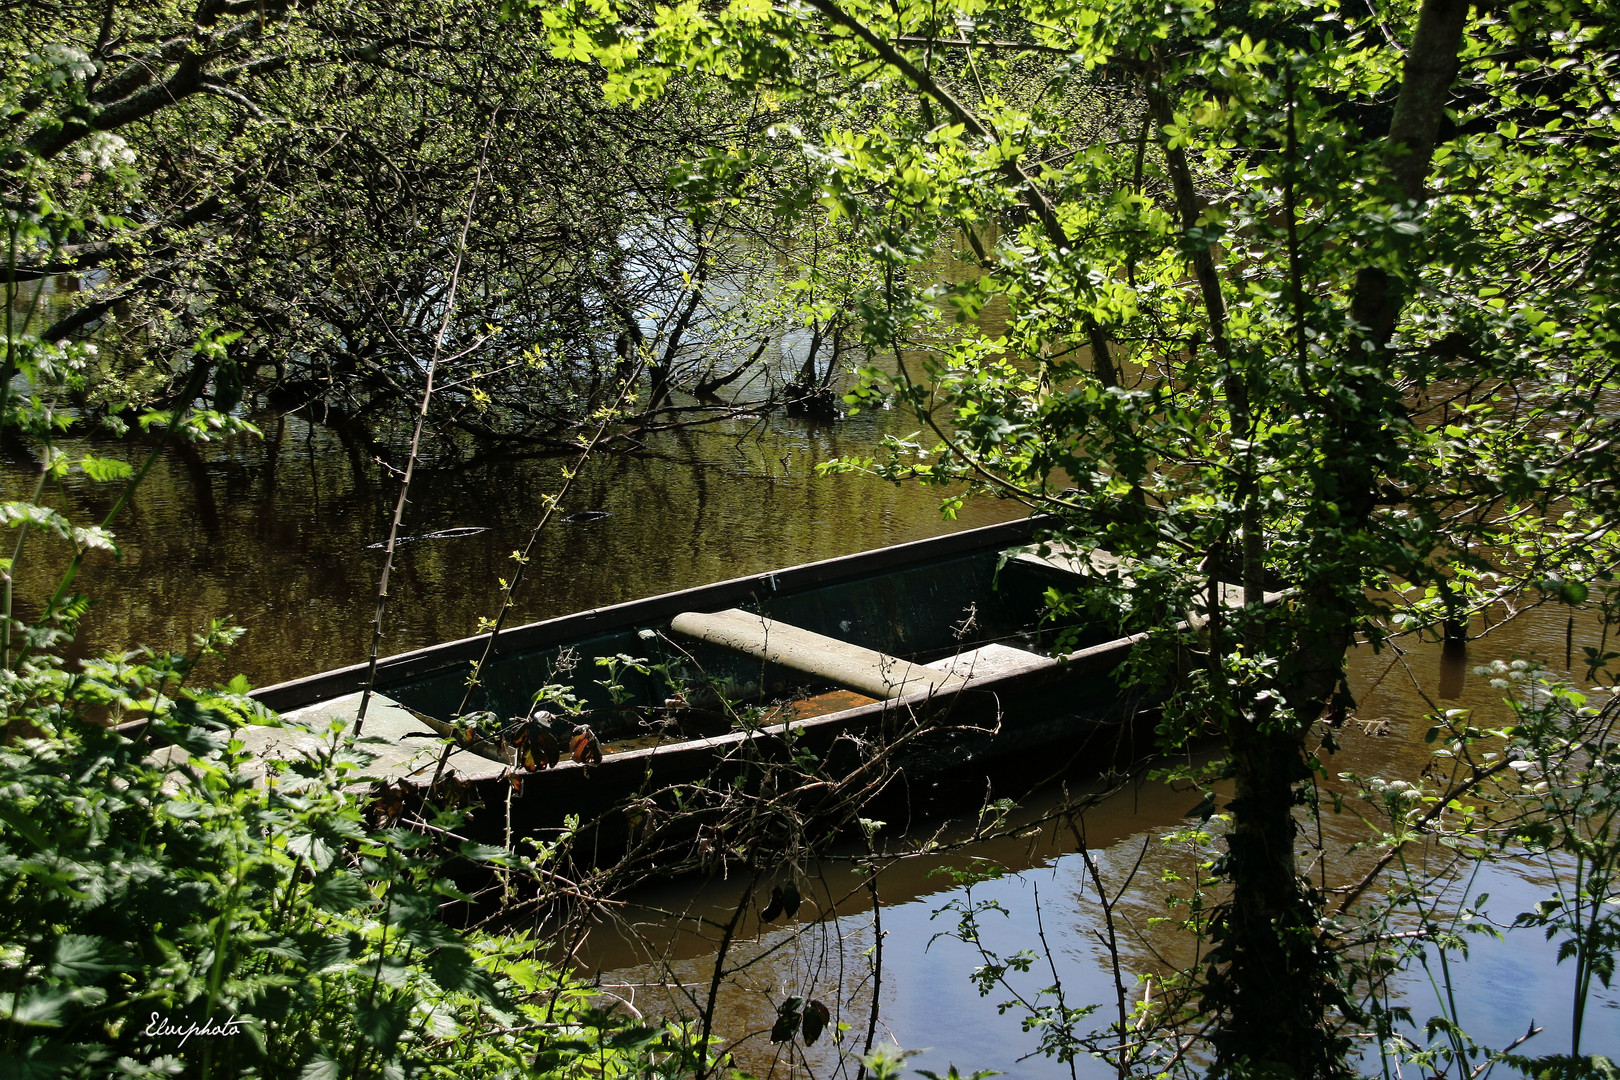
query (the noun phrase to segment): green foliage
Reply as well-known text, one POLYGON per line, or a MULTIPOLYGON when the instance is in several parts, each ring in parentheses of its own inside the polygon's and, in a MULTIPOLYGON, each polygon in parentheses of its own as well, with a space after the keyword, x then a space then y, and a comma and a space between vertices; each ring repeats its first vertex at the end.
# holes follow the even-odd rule
POLYGON ((1002 1074, 991 1070, 977 1070, 965 1076, 959 1071, 956 1065, 951 1064, 944 1076, 930 1070, 917 1070, 918 1074, 930 1080, 985 1080, 989 1077, 1002 1074))
MULTIPOLYGON (((420 831, 374 827, 366 814, 365 745, 332 734, 312 758, 274 762, 247 758, 226 725, 275 721, 239 690, 189 693, 175 688, 195 661, 231 637, 221 631, 186 658, 112 657, 72 674, 47 655, 5 680, 6 710, 17 736, 0 749, 0 980, 0 1072, 17 1077, 132 1075, 335 1077, 558 1075, 645 1075, 650 1050, 664 1048, 663 1035, 589 1008, 590 992, 571 985, 534 957, 535 943, 524 936, 458 931, 439 917, 442 906, 465 900, 448 872, 465 853, 420 831), (142 717, 166 750, 91 721, 92 715, 114 720, 142 717)), ((506 854, 479 847, 477 861, 505 866, 506 854)), ((453 831, 456 818, 440 815, 433 827, 453 831)))
POLYGON ((904 1074, 904 1063, 910 1057, 915 1055, 918 1051, 907 1051, 885 1046, 879 1046, 859 1060, 867 1073, 875 1080, 897 1080, 904 1074))
MULTIPOLYGON (((1235 888, 1213 917, 1203 1008, 1216 1017, 1217 1071, 1344 1073, 1347 1047, 1334 1018, 1354 1009, 1295 863, 1296 812, 1319 765, 1304 743, 1311 725, 1348 707, 1344 655, 1354 640, 1465 624, 1471 612, 1528 594, 1576 604, 1620 562, 1612 465, 1614 357, 1620 348, 1620 262, 1605 230, 1620 173, 1611 90, 1620 67, 1620 23, 1602 6, 1532 3, 1478 10, 1447 0, 1400 4, 1370 17, 1335 3, 1144 4, 1138 0, 1006 0, 927 3, 821 0, 783 6, 567 0, 538 6, 556 54, 599 63, 610 101, 660 101, 676 72, 703 70, 773 100, 816 101, 818 126, 777 125, 812 170, 797 201, 845 227, 877 265, 857 307, 871 363, 853 404, 901 404, 920 415, 930 438, 892 441, 882 457, 834 465, 934 483, 962 479, 1053 513, 1082 559, 1110 552, 1125 564, 1051 595, 1055 611, 1111 613, 1121 629, 1150 632, 1129 674, 1148 685, 1174 680, 1159 732, 1167 748, 1205 732, 1226 738, 1235 790, 1221 871, 1235 888), (924 263, 934 249, 966 243, 977 277, 939 284, 924 263)), ((742 168, 712 170, 687 198, 733 199, 742 168)))
MULTIPOLYGON (((1525 660, 1478 669, 1509 696, 1515 722, 1495 730, 1475 727, 1466 711, 1452 710, 1428 731, 1435 762, 1416 783, 1351 777, 1374 830, 1370 845, 1383 849, 1379 864, 1394 867, 1383 896, 1363 909, 1364 939, 1379 944, 1357 956, 1355 978, 1366 988, 1366 1011, 1382 1038, 1385 1053, 1436 1074, 1466 1074, 1500 1061, 1527 1075, 1602 1075, 1609 1065, 1581 1050, 1596 982, 1609 987, 1620 946, 1620 745, 1616 737, 1616 698, 1599 707, 1525 660), (1534 1026, 1515 1042, 1493 1048, 1481 1044, 1461 1025, 1454 981, 1473 937, 1510 937, 1537 930, 1557 947, 1557 963, 1571 961, 1569 1053, 1529 1056, 1518 1048, 1544 1049, 1534 1026), (1551 894, 1507 921, 1489 917, 1487 894, 1474 894, 1468 866, 1479 862, 1529 859, 1551 894), (1441 1011, 1423 1022, 1423 1040, 1414 1038, 1412 1006, 1391 1004, 1386 985, 1394 972, 1409 965, 1426 973, 1441 1011), (1442 908, 1441 880, 1459 878, 1463 895, 1442 908), (1391 926, 1416 928, 1389 934, 1391 926)), ((1345 909, 1368 883, 1364 880, 1340 907, 1345 909)))
MULTIPOLYGON (((1197 604, 1208 577, 1184 572, 1189 560, 1233 573, 1239 543, 1268 579, 1308 583, 1308 602, 1263 614, 1254 603, 1228 617, 1229 639, 1200 699, 1248 701, 1269 688, 1305 724, 1333 689, 1328 675, 1300 681, 1301 643, 1378 630, 1370 615, 1420 627, 1536 584, 1578 603, 1581 581, 1614 563, 1610 482, 1599 465, 1609 424, 1595 403, 1611 382, 1613 265, 1588 222, 1611 180, 1612 118, 1602 105, 1613 31, 1597 12, 1527 6, 1476 20, 1455 47, 1464 65, 1454 131, 1422 154, 1427 175, 1405 184, 1386 130, 1403 59, 1399 44, 1329 5, 1146 9, 1128 2, 1069 5, 1023 2, 953 6, 823 3, 800 7, 560 4, 542 10, 556 52, 601 63, 611 99, 646 103, 664 91, 673 70, 696 67, 781 97, 815 98, 828 120, 820 130, 780 127, 817 168, 810 187, 884 267, 860 309, 869 345, 900 362, 870 377, 882 392, 917 405, 941 440, 921 461, 906 460, 922 447, 894 445, 891 476, 972 477, 1083 521, 1083 541, 1130 554, 1144 568, 1127 587, 1099 584, 1135 626, 1162 626, 1164 612, 1197 604), (969 284, 939 286, 914 272, 936 243, 1017 215, 969 284), (1005 303, 1007 322, 940 333, 941 299, 967 312, 1005 303), (1235 642, 1260 634, 1276 663, 1231 664, 1235 642), (1535 73, 1557 68, 1567 86, 1557 105, 1536 94, 1535 73), (1432 589, 1391 602, 1363 588, 1393 581, 1432 589), (1398 324, 1374 338, 1366 321, 1375 299, 1398 324), (1533 48, 1543 51, 1513 67, 1479 59, 1533 48), (1211 278, 1188 277, 1188 262, 1208 258, 1211 278), (1374 297, 1364 270, 1390 286, 1374 297)), ((738 176, 716 170, 690 198, 729 198, 738 176)))
POLYGON ((1038 1051, 1044 1055, 1067 1063, 1096 1050, 1096 1043, 1076 1032, 1080 1022, 1097 1010, 1097 1005, 1070 1006, 1054 967, 1051 983, 1032 992, 1020 985, 1019 976, 1028 976, 1041 957, 1030 948, 1004 954, 990 948, 983 940, 980 927, 981 917, 992 912, 1007 918, 1008 910, 995 899, 974 899, 973 881, 993 880, 998 875, 979 868, 971 878, 957 878, 964 885, 961 894, 933 912, 933 919, 949 913, 957 918, 953 929, 934 934, 929 945, 946 936, 966 943, 978 953, 981 962, 969 975, 981 998, 999 991, 1005 996, 996 1004, 998 1013, 1018 1012, 1023 1030, 1039 1034, 1038 1051))

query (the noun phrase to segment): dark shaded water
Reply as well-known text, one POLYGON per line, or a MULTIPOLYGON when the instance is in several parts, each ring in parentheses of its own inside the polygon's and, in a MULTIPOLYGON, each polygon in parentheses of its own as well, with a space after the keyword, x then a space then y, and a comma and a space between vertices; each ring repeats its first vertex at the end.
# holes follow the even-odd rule
MULTIPOLYGON (((177 649, 211 617, 229 616, 248 632, 216 677, 242 672, 261 685, 364 659, 386 527, 397 490, 366 452, 294 417, 266 417, 264 441, 232 440, 160 460, 116 530, 124 558, 92 560, 78 584, 98 601, 82 632, 82 649, 124 649, 136 642, 177 649)), ((831 426, 788 420, 734 422, 649 440, 647 453, 587 463, 561 512, 603 511, 607 517, 549 527, 517 599, 520 622, 1005 519, 1023 511, 1011 502, 971 501, 956 523, 940 519, 937 492, 858 477, 816 479, 813 465, 838 455, 868 453, 880 434, 910 430, 893 414, 868 414, 831 426)), ((478 533, 406 543, 397 556, 383 651, 396 652, 470 634, 492 612, 512 562, 568 460, 429 462, 418 474, 404 533, 477 528, 478 533)), ((1068 1075, 1068 1068, 1042 1058, 1022 1060, 1036 1045, 1016 1010, 998 1015, 1001 991, 980 999, 968 976, 983 959, 961 941, 935 936, 955 923, 943 906, 965 895, 934 875, 932 859, 899 863, 880 877, 882 950, 879 1038, 932 1050, 915 1063, 942 1071, 948 1062, 1023 1076, 1068 1075)), ((829 1034, 807 1058, 819 1076, 835 1071, 864 1036, 873 989, 869 952, 877 937, 869 900, 846 864, 808 869, 806 912, 837 909, 839 918, 805 934, 750 924, 736 954, 760 956, 725 982, 718 1025, 731 1039, 747 1035, 742 1058, 759 1071, 804 1069, 764 1037, 785 996, 820 996, 850 1028, 840 1048, 829 1034)), ((1099 910, 1073 837, 1048 831, 971 853, 1019 872, 974 890, 1009 913, 985 917, 983 944, 1000 952, 1037 947, 1043 930, 1071 1004, 1113 1001, 1113 976, 1098 938, 1099 910)), ((1116 914, 1134 933, 1122 943, 1130 999, 1187 943, 1149 923, 1163 915, 1164 872, 1190 869, 1190 853, 1164 842, 1195 798, 1157 785, 1136 785, 1086 815, 1087 839, 1112 890, 1141 862, 1116 914)), ((1359 722, 1349 724, 1330 770, 1412 777, 1426 764, 1425 717, 1442 684, 1439 646, 1420 646, 1401 656, 1357 656, 1352 686, 1360 702, 1359 722)), ((1538 1052, 1563 1050, 1571 972, 1528 930, 1502 944, 1476 941, 1463 1015, 1498 1046, 1521 1033, 1531 1016, 1548 1026, 1538 1052)), ((670 984, 707 988, 713 961, 702 940, 680 937, 671 918, 632 910, 622 934, 604 927, 579 958, 644 1011, 667 1011, 670 984)), ((1550 610, 1503 627, 1470 648, 1469 664, 1524 654, 1562 663, 1565 617, 1550 610)), ((20 612, 48 592, 68 555, 63 545, 34 536, 19 562, 20 612)), ((1490 870, 1491 910, 1506 920, 1542 896, 1542 870, 1490 870)), ((719 913, 734 901, 736 882, 719 882, 638 898, 650 909, 719 913)), ((81 520, 100 518, 117 491, 80 478, 50 490, 47 499, 81 520)), ((1588 1023, 1587 1051, 1620 1052, 1617 995, 1606 992, 1588 1023)), ((1454 705, 1502 718, 1499 692, 1471 676, 1454 705)), ((1351 815, 1326 816, 1321 824, 1328 849, 1341 850, 1363 835, 1351 815)), ((1429 988, 1415 975, 1405 985, 1418 1017, 1432 1013, 1429 988)), ((32 487, 27 468, 13 465, 4 472, 6 498, 32 487)), ((1023 981, 1031 995, 1053 981, 1043 962, 1023 981)), ((1596 642, 1596 624, 1588 618, 1577 626, 1576 646, 1596 642)), ((1333 870, 1344 881, 1371 856, 1363 854, 1333 870)), ((1109 1071, 1082 1061, 1089 1076, 1109 1071)))
MULTIPOLYGON (((115 527, 123 558, 93 557, 75 587, 97 599, 81 638, 84 649, 125 648, 134 642, 178 648, 210 618, 227 616, 248 631, 230 665, 262 685, 364 660, 384 552, 373 545, 385 538, 398 489, 365 454, 330 430, 292 417, 267 417, 262 443, 241 439, 169 456, 156 465, 115 527)), ((894 416, 878 412, 829 426, 781 420, 768 427, 744 421, 651 438, 645 455, 593 459, 575 480, 558 516, 594 510, 610 515, 587 522, 552 521, 543 535, 517 598, 516 621, 528 621, 1007 519, 1023 512, 1015 503, 975 502, 953 523, 940 519, 937 493, 862 477, 816 478, 814 464, 842 454, 867 451, 894 416)), ((405 543, 397 550, 382 651, 388 654, 473 634, 479 618, 494 615, 505 577, 571 459, 431 463, 418 469, 403 530, 407 536, 474 526, 483 533, 405 543)), ((48 594, 67 557, 66 546, 34 535, 19 562, 20 602, 48 594)), ((118 490, 77 476, 46 497, 83 521, 100 519, 118 490)), ((30 487, 26 471, 6 471, 6 498, 30 487)), ((134 457, 133 448, 102 446, 96 452, 134 457)))

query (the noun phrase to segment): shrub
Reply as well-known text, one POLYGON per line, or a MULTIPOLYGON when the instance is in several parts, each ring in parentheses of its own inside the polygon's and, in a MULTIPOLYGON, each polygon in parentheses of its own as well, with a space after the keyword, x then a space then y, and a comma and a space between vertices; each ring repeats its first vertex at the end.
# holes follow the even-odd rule
POLYGON ((445 874, 450 858, 503 863, 506 853, 453 840, 457 817, 437 813, 426 831, 374 826, 366 813, 365 746, 331 733, 319 755, 272 764, 250 761, 229 732, 235 722, 278 723, 247 696, 240 680, 220 692, 192 692, 183 683, 194 662, 235 636, 213 626, 190 657, 134 653, 87 663, 76 672, 45 650, 0 673, 0 697, 11 734, 0 750, 0 1074, 9 1078, 147 1076, 336 1078, 340 1077, 642 1075, 655 1067, 663 1034, 590 1007, 589 993, 534 957, 533 941, 453 928, 440 913, 465 898, 445 874), (144 735, 120 734, 110 723, 147 718, 144 735))

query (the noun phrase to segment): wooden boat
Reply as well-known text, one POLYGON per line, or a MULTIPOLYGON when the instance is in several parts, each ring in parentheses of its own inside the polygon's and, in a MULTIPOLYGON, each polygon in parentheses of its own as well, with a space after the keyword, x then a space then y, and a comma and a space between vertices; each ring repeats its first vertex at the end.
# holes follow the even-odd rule
MULTIPOLYGON (((529 821, 558 821, 565 813, 591 817, 645 789, 700 777, 748 741, 827 756, 847 745, 927 724, 935 730, 892 765, 919 771, 983 767, 996 759, 1045 753, 1100 725, 1122 725, 1139 711, 1140 701, 1121 694, 1113 674, 1138 639, 1048 622, 1045 591, 1070 585, 1091 567, 1067 549, 1034 544, 1041 522, 1025 519, 741 578, 521 626, 501 633, 470 707, 488 717, 473 738, 447 751, 443 733, 467 728, 458 716, 472 664, 485 652, 486 635, 392 656, 379 662, 363 732, 382 739, 368 774, 390 782, 425 784, 443 768, 491 804, 518 778, 529 821), (586 722, 600 745, 601 761, 568 761, 531 774, 495 730, 504 717, 529 717, 537 689, 569 683, 584 714, 555 718, 555 736, 566 747, 575 723, 586 722), (1068 649, 1051 655, 1061 632, 1068 649)), ((292 722, 324 731, 335 721, 353 722, 367 670, 357 665, 259 689, 254 697, 292 722)), ((315 737, 293 730, 257 727, 242 733, 254 753, 295 750, 315 737)))

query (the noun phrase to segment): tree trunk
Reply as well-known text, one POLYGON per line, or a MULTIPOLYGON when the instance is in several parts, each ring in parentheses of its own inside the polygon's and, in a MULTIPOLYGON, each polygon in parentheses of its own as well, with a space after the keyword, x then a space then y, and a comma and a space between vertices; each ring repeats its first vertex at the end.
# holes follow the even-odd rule
MULTIPOLYGON (((1303 621, 1294 625, 1278 679, 1285 707, 1244 702, 1229 743, 1236 787, 1226 869, 1233 886, 1231 902, 1216 921, 1206 1004, 1226 1018, 1215 1034, 1216 1075, 1307 1077, 1348 1075, 1348 1039, 1335 1034, 1335 1012, 1349 1007, 1338 984, 1336 960, 1318 934, 1318 903, 1295 867, 1296 809, 1307 776, 1304 736, 1338 689, 1364 603, 1359 587, 1367 555, 1364 538, 1374 519, 1379 481, 1400 452, 1390 422, 1403 407, 1393 396, 1393 357, 1388 345, 1411 287, 1380 269, 1368 267, 1356 275, 1350 313, 1357 328, 1349 343, 1362 373, 1345 376, 1356 411, 1339 413, 1323 424, 1323 466, 1315 481, 1314 516, 1302 529, 1313 545, 1312 574, 1301 586, 1303 621)), ((1458 67, 1468 0, 1424 0, 1405 65, 1402 85, 1387 143, 1391 201, 1421 204, 1441 121, 1458 67)))
POLYGON ((1303 729, 1270 716, 1245 717, 1244 729, 1233 734, 1229 743, 1235 783, 1226 870, 1233 885, 1232 899, 1215 921, 1205 1008, 1224 1017, 1212 1036, 1217 1058, 1214 1075, 1333 1077, 1353 1075, 1345 1060, 1350 1040, 1334 1031, 1333 1015, 1345 1007, 1336 961, 1317 933, 1319 899, 1306 888, 1295 867, 1295 815, 1300 781, 1305 780, 1303 729))

